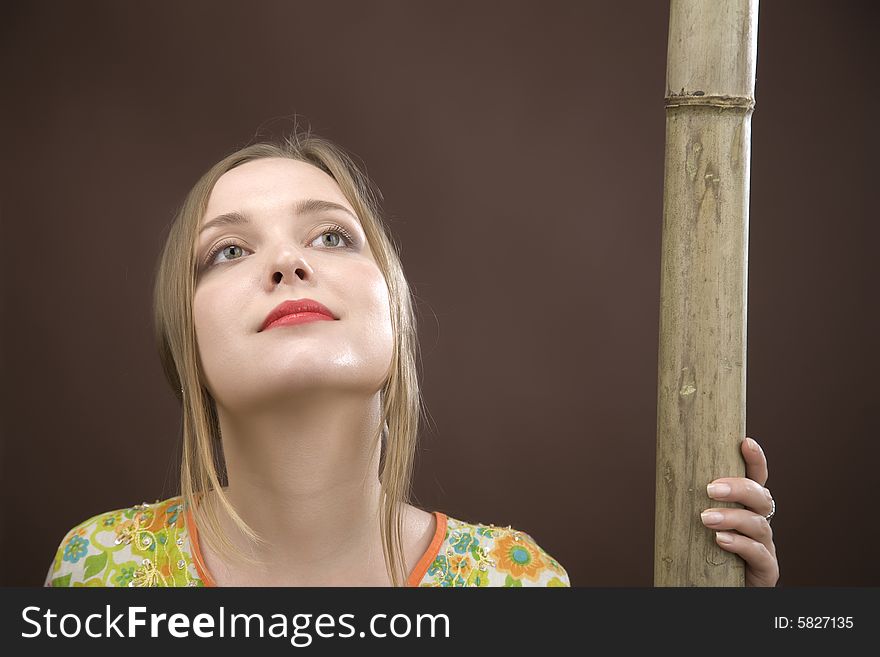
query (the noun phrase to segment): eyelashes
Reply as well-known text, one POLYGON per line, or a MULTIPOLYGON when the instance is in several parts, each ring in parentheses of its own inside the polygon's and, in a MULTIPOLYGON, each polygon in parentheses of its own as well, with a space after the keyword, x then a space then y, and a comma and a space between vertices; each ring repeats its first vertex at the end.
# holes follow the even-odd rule
MULTIPOLYGON (((343 227, 336 224, 324 228, 310 243, 323 236, 329 234, 338 234, 344 239, 348 246, 341 247, 337 246, 325 247, 332 250, 336 250, 342 248, 350 248, 354 246, 356 241, 348 231, 343 227)), ((215 257, 222 251, 230 246, 239 246, 237 240, 233 238, 229 238, 221 241, 213 247, 205 257, 201 267, 206 268, 213 266, 215 257)))

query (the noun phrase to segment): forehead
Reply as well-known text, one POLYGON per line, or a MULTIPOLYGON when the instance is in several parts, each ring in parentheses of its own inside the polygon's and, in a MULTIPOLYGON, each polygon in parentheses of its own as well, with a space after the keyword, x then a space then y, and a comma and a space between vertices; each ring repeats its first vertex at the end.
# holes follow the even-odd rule
POLYGON ((207 218, 229 211, 255 211, 276 208, 280 205, 288 205, 300 199, 311 198, 334 201, 354 211, 333 178, 315 166, 305 162, 284 158, 264 158, 248 162, 225 173, 218 179, 210 195, 206 213, 207 218))

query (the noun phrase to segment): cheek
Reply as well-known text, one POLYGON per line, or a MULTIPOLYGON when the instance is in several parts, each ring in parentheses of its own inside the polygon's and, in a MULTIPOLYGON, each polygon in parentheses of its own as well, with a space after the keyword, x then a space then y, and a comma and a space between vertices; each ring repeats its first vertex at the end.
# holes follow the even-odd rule
POLYGON ((209 370, 215 346, 223 340, 218 331, 218 322, 212 314, 214 303, 211 295, 200 290, 195 293, 193 300, 193 323, 197 350, 203 368, 207 365, 209 370))
POLYGON ((357 278, 361 283, 357 289, 357 299, 358 311, 366 320, 364 326, 366 339, 373 344, 373 348, 389 355, 393 349, 393 332, 389 291, 381 271, 374 267, 364 269, 357 278))
POLYGON ((367 282, 367 290, 365 296, 369 301, 375 315, 379 319, 390 324, 390 300, 388 288, 381 272, 377 271, 370 277, 365 279, 367 282))
POLYGON ((220 285, 203 284, 196 289, 193 300, 193 321, 197 340, 200 346, 205 347, 228 339, 236 329, 241 330, 241 304, 236 301, 241 298, 239 293, 230 284, 220 285))

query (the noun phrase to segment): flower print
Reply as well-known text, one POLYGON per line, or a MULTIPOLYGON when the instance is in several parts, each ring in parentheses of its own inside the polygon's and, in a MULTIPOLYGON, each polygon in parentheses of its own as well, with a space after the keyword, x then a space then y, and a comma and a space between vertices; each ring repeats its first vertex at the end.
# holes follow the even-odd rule
POLYGON ((485 587, 489 586, 489 570, 487 566, 481 563, 476 567, 472 568, 468 576, 466 584, 467 586, 480 587, 485 587))
POLYGON ((102 524, 106 527, 112 527, 116 521, 116 517, 112 515, 109 515, 103 519, 102 524))
POLYGON ((139 530, 136 534, 136 538, 135 545, 137 549, 142 550, 154 551, 156 547, 156 541, 154 536, 151 532, 144 530, 139 530))
POLYGON ((474 564, 469 554, 458 554, 451 549, 453 548, 448 548, 442 563, 443 572, 439 574, 440 576, 440 585, 444 587, 464 587, 468 585, 469 578, 474 569, 474 564))
MULTIPOLYGON (((433 586, 448 587, 461 586, 465 586, 466 582, 461 576, 456 574, 450 566, 450 562, 452 558, 448 556, 452 550, 448 550, 446 555, 439 555, 432 563, 427 572, 434 580, 433 586)), ((460 558, 467 559, 466 556, 460 558)))
POLYGON ((115 528, 116 537, 115 542, 117 545, 121 543, 130 544, 135 536, 138 528, 135 522, 131 520, 127 520, 118 524, 115 528))
POLYGON ((498 530, 498 528, 493 525, 487 526, 480 524, 477 527, 476 533, 480 536, 484 536, 488 538, 493 538, 498 530))
POLYGON ((489 559, 485 549, 480 540, 480 536, 485 536, 491 539, 498 530, 495 526, 487 527, 480 525, 471 525, 473 526, 460 527, 452 531, 449 537, 449 546, 458 554, 469 554, 474 561, 471 567, 477 566, 482 570, 486 570, 489 565, 493 565, 489 559))
POLYGON ((526 578, 536 582, 541 572, 547 565, 537 545, 521 533, 513 530, 496 539, 495 545, 491 553, 499 571, 509 573, 515 579, 526 578))
POLYGON ((552 570, 560 575, 565 574, 564 570, 558 562, 548 554, 545 551, 541 550, 549 565, 552 570))
POLYGON ((165 511, 167 518, 167 524, 173 524, 177 521, 179 514, 181 510, 181 505, 180 503, 169 506, 165 511))
POLYGON ((495 561, 490 558, 486 550, 486 548, 481 545, 475 545, 475 547, 472 551, 471 554, 475 560, 475 569, 486 573, 495 566, 495 561))
POLYGON ((444 575, 446 570, 446 557, 442 555, 438 555, 430 565, 427 570, 427 574, 438 579, 444 575))
POLYGON ((70 538, 63 551, 63 560, 73 563, 77 562, 88 553, 89 540, 84 538, 78 532, 70 538))
POLYGON ((139 526, 147 524, 153 519, 154 512, 149 503, 142 503, 129 508, 124 513, 125 517, 135 522, 139 526))
POLYGON ((449 537, 449 543, 456 553, 460 554, 464 554, 473 549, 472 544, 478 544, 478 539, 465 531, 459 530, 454 530, 449 537))
POLYGON ((473 567, 473 563, 471 560, 469 555, 448 554, 448 559, 449 571, 456 576, 466 579, 473 567))
POLYGON ((121 567, 120 574, 115 577, 115 580, 119 586, 128 586, 129 582, 131 582, 134 576, 135 570, 135 566, 129 567, 121 567))
POLYGON ((159 586, 160 576, 160 572, 150 559, 144 559, 139 567, 135 571, 132 579, 128 584, 129 587, 154 587, 159 586))
POLYGON ((543 558, 552 570, 559 575, 567 578, 568 574, 558 561, 543 549, 542 547, 535 544, 543 558))
POLYGON ((135 517, 136 522, 141 526, 149 526, 152 521, 154 517, 153 509, 146 509, 137 514, 135 517))

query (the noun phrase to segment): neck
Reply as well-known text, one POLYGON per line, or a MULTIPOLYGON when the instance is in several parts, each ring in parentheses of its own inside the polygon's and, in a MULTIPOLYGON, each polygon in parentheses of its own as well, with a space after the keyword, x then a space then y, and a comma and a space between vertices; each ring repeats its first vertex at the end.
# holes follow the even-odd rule
MULTIPOLYGON (((375 438, 381 417, 379 396, 324 391, 306 399, 299 397, 284 402, 285 406, 234 412, 217 404, 228 480, 227 494, 233 507, 266 542, 248 551, 268 564, 268 568, 281 568, 288 572, 317 572, 321 569, 346 570, 346 563, 363 570, 365 556, 382 558, 378 517, 382 498, 378 476, 379 446, 375 438)), ((242 545, 246 545, 240 532, 229 525, 228 535, 242 545)))

